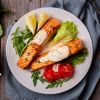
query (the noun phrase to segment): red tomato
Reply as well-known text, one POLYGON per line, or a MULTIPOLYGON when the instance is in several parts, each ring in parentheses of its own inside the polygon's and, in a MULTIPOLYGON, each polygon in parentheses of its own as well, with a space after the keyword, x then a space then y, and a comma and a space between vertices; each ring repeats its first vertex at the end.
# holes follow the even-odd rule
POLYGON ((46 67, 43 74, 46 79, 51 82, 53 81, 52 74, 53 73, 52 66, 47 66, 49 67, 46 67))
POLYGON ((59 69, 59 73, 61 77, 62 78, 69 78, 73 76, 74 72, 74 68, 72 64, 66 63, 68 64, 60 64, 59 69))
POLYGON ((64 78, 69 78, 73 76, 74 74, 74 69, 73 65, 72 65, 68 63, 63 63, 65 64, 60 64, 57 66, 52 65, 47 67, 44 69, 44 73, 43 76, 50 82, 56 81, 56 80, 64 78), (52 67, 59 67, 57 68, 58 70, 57 71, 53 70, 54 68, 52 67))

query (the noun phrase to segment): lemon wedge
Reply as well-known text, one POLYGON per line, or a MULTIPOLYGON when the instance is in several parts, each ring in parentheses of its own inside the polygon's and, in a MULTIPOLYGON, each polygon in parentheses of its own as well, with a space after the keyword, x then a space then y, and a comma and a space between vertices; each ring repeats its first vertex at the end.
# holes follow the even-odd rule
POLYGON ((50 17, 51 16, 44 12, 41 12, 39 16, 38 26, 37 30, 39 30, 45 23, 50 17))
POLYGON ((31 13, 27 14, 25 18, 26 24, 31 32, 34 34, 35 34, 36 26, 36 17, 34 13, 33 12, 29 12, 31 13))

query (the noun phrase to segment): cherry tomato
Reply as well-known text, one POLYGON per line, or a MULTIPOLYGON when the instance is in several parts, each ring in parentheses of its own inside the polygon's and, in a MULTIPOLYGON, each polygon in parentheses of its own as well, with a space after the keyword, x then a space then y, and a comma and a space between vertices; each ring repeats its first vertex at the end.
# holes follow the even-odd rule
POLYGON ((43 74, 46 79, 51 82, 53 81, 52 74, 53 73, 52 66, 47 66, 49 67, 46 67, 43 74))
POLYGON ((73 76, 74 74, 74 66, 72 64, 68 63, 65 63, 61 64, 57 65, 59 66, 55 66, 55 64, 50 66, 48 66, 44 69, 44 73, 43 76, 50 82, 51 82, 61 79, 65 78, 69 78, 73 76), (58 67, 58 69, 56 72, 53 67, 58 67))
POLYGON ((74 68, 72 64, 66 63, 68 64, 60 64, 59 69, 59 73, 61 78, 69 78, 73 76, 74 72, 74 68))

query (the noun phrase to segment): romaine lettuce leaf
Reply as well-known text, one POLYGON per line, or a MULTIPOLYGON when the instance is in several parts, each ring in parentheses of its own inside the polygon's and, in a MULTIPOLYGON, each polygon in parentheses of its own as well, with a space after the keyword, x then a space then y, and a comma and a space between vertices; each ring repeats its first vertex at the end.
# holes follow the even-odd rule
POLYGON ((75 38, 75 36, 76 36, 78 32, 77 27, 73 22, 67 21, 65 22, 63 22, 59 30, 58 30, 56 35, 53 40, 55 44, 56 43, 59 41, 63 40, 64 38, 64 42, 68 42, 75 38))

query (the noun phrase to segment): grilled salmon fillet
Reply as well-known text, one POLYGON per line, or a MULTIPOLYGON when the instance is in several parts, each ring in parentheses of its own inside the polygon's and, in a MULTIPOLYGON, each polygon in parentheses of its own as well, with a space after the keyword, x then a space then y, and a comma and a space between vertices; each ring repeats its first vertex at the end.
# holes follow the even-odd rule
POLYGON ((22 68, 26 68, 31 62, 34 57, 34 55, 35 55, 39 52, 41 48, 38 44, 32 43, 28 45, 27 48, 24 53, 18 61, 17 65, 22 68))
POLYGON ((40 51, 41 50, 42 50, 43 45, 45 45, 51 38, 56 32, 59 27, 60 27, 61 23, 58 19, 53 18, 49 20, 41 29, 36 35, 33 39, 28 45, 24 53, 19 59, 17 63, 18 66, 24 69, 25 68, 29 67, 28 66, 34 58, 40 51))
POLYGON ((44 67, 48 66, 62 60, 69 57, 69 56, 77 53, 82 49, 84 48, 84 46, 83 41, 79 39, 76 39, 68 43, 66 43, 66 44, 59 47, 55 50, 52 50, 43 54, 34 61, 32 62, 31 66, 32 70, 37 70, 44 67), (57 56, 58 56, 58 61, 55 57, 55 59, 52 57, 57 56), (53 55, 49 53, 54 52, 56 53, 53 55), (59 52, 59 50, 63 50, 62 49, 66 51, 59 52), (61 57, 59 60, 60 55, 61 57), (58 51, 58 55, 57 53, 58 51), (62 56, 63 54, 63 58, 62 56), (67 49, 64 49, 65 48, 67 49), (53 59, 55 60, 52 60, 53 59))

